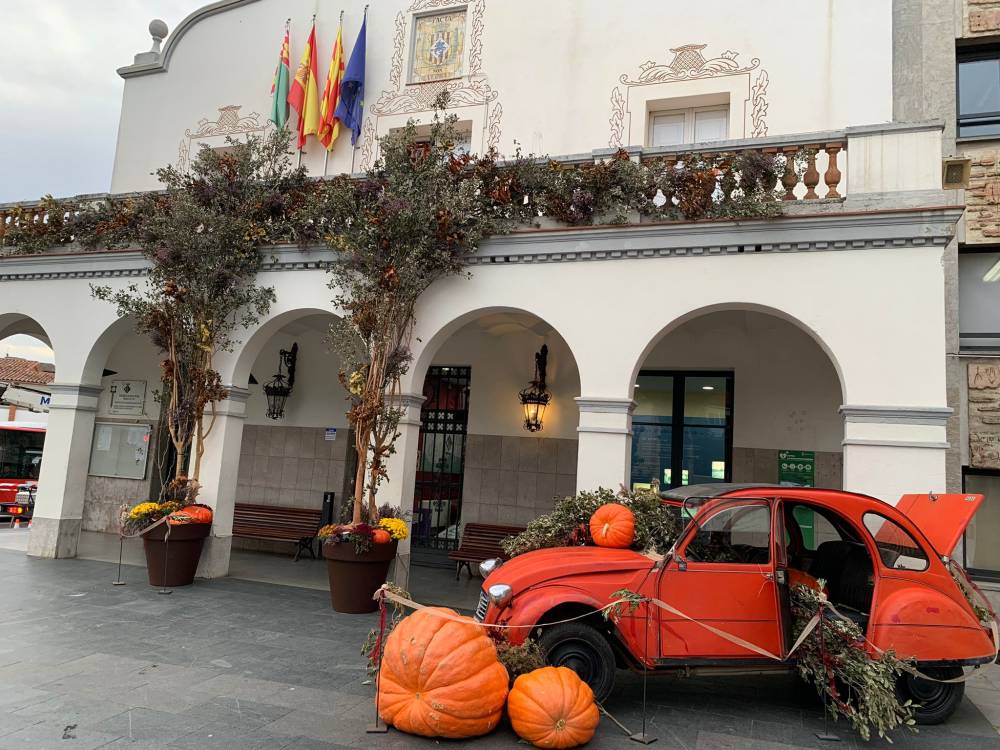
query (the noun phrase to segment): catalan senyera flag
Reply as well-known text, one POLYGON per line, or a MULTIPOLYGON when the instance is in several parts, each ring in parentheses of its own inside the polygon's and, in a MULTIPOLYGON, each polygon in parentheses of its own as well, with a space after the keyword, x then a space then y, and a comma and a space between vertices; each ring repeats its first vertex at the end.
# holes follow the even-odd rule
POLYGON ((283 128, 287 121, 289 113, 288 96, 289 92, 290 64, 289 31, 287 25, 275 72, 271 88, 272 100, 272 109, 270 118, 278 128, 283 128))
POLYGON ((335 114, 340 95, 341 82, 344 74, 344 59, 342 39, 342 21, 341 23, 332 52, 330 65, 324 89, 321 98, 320 121, 317 136, 328 152, 332 149, 340 131, 340 122, 335 114))
POLYGON ((300 151, 305 143, 308 135, 317 133, 319 124, 319 106, 317 58, 316 49, 316 27, 314 22, 287 98, 288 104, 299 114, 297 147, 300 151))

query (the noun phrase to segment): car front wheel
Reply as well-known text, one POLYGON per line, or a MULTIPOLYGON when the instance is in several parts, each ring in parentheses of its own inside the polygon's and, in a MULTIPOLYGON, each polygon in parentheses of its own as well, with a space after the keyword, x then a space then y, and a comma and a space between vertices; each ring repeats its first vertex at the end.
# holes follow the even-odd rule
MULTIPOLYGON (((897 684, 897 693, 901 701, 910 700, 914 703, 914 718, 919 725, 940 724, 947 720, 956 709, 964 696, 965 683, 945 683, 926 680, 904 672, 899 678, 897 684)), ((963 670, 959 667, 948 667, 928 668, 921 671, 931 677, 942 680, 962 676, 963 670)))
POLYGON ((565 623, 545 629, 539 640, 539 644, 546 657, 548 665, 569 667, 590 686, 597 701, 604 702, 613 690, 615 679, 615 657, 610 645, 603 635, 593 627, 582 623, 565 623))

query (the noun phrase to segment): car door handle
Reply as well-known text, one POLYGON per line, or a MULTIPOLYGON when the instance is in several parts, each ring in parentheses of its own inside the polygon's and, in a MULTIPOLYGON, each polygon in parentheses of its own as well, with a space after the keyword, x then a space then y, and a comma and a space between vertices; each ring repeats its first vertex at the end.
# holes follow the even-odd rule
POLYGON ((769 581, 774 581, 774 577, 773 573, 767 572, 766 572, 762 575, 769 581))

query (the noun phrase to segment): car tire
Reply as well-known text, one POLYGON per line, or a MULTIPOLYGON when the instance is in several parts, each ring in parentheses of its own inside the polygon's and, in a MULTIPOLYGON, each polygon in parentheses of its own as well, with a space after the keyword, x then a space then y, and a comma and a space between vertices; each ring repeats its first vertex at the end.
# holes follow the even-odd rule
MULTIPOLYGON (((943 723, 951 716, 962 700, 964 695, 965 683, 944 683, 930 681, 905 673, 897 680, 897 694, 901 701, 911 700, 914 705, 914 717, 918 725, 931 725, 943 723)), ((962 675, 963 671, 959 666, 921 669, 923 673, 938 679, 951 679, 962 675)))
POLYGON ((545 629, 539 639, 539 645, 545 655, 546 663, 552 666, 564 666, 573 670, 591 687, 596 701, 602 702, 608 698, 614 688, 616 663, 613 650, 604 635, 596 629, 586 624, 573 622, 556 625, 545 629))

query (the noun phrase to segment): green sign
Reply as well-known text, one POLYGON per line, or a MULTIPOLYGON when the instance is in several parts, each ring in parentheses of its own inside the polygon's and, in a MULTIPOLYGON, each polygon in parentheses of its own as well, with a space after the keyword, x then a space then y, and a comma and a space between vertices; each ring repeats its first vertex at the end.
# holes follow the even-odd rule
POLYGON ((778 454, 778 483, 783 486, 793 486, 812 487, 815 483, 815 453, 811 451, 803 451, 781 450, 778 454))

